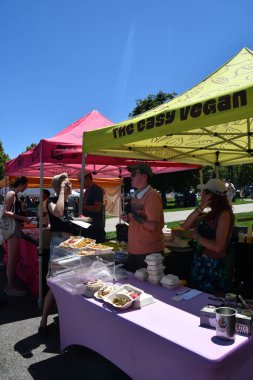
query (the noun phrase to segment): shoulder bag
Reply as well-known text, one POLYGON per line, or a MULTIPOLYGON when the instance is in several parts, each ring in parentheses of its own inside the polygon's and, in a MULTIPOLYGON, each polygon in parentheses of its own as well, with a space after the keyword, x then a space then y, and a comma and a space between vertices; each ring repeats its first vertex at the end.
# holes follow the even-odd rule
POLYGON ((4 207, 1 207, 0 210, 0 244, 3 244, 5 240, 9 239, 13 234, 15 230, 15 225, 16 223, 14 218, 11 218, 4 216, 3 217, 4 207))

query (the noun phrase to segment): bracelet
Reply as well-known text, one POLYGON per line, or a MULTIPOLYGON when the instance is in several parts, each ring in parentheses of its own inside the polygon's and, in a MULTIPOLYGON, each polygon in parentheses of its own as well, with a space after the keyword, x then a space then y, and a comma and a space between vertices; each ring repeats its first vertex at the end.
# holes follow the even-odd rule
POLYGON ((200 214, 202 214, 203 213, 203 209, 199 206, 194 210, 196 211, 200 214))

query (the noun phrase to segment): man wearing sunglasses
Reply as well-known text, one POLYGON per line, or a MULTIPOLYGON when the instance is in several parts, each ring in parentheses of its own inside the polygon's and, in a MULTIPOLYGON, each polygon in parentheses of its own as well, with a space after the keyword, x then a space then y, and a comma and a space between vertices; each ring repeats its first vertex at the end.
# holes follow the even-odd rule
POLYGON ((162 200, 158 192, 149 185, 153 174, 150 166, 142 163, 126 167, 131 174, 131 183, 135 191, 131 200, 131 211, 127 214, 122 214, 121 219, 129 224, 128 233, 128 270, 133 272, 141 268, 146 267, 145 259, 148 254, 155 253, 163 253, 164 248, 163 235, 164 220, 162 200))

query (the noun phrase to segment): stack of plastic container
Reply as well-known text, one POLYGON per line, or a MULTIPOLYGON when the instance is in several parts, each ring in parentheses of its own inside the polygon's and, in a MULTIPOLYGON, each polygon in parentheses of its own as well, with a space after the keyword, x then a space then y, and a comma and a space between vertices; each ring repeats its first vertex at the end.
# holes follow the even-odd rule
POLYGON ((145 260, 148 266, 147 265, 148 277, 148 282, 153 283, 151 284, 157 285, 161 282, 160 281, 164 275, 164 271, 163 273, 165 267, 162 262, 163 262, 163 256, 159 253, 155 253, 148 255, 145 260))

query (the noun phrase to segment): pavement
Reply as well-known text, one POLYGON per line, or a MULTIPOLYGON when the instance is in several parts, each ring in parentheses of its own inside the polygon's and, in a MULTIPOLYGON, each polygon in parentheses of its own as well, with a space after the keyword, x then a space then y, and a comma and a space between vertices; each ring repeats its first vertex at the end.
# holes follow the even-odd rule
MULTIPOLYGON (((184 221, 194 208, 193 209, 180 211, 170 211, 164 212, 164 216, 165 222, 166 223, 177 221, 184 221)), ((233 205, 233 211, 236 215, 236 213, 253 212, 253 204, 251 199, 249 203, 237 205, 233 205)), ((111 218, 106 220, 106 224, 105 228, 106 232, 110 232, 115 231, 115 227, 118 222, 119 224, 119 219, 118 217, 116 218, 111 218)))
MULTIPOLYGON (((52 313, 49 317, 49 336, 47 340, 42 338, 36 333, 40 322, 41 311, 38 307, 37 300, 28 290, 24 297, 4 297, 3 292, 6 285, 6 270, 3 260, 3 252, 0 248, 0 296, 9 303, 6 305, 0 305, 0 337, 1 341, 0 360, 0 380, 80 380, 129 380, 130 378, 118 368, 106 359, 94 352, 86 348, 78 346, 73 346, 61 353, 60 344, 59 329, 56 308, 52 313)), ((192 210, 185 211, 170 211, 165 213, 165 221, 167 222, 184 220, 192 210)), ((253 203, 239 205, 233 206, 235 214, 236 213, 253 211, 253 203)), ((119 222, 119 218, 112 218, 107 220, 106 225, 106 231, 115 231, 115 225, 119 222)), ((96 333, 94 330, 94 339, 96 339, 96 333)), ((17 284, 24 288, 24 284, 17 284)))

